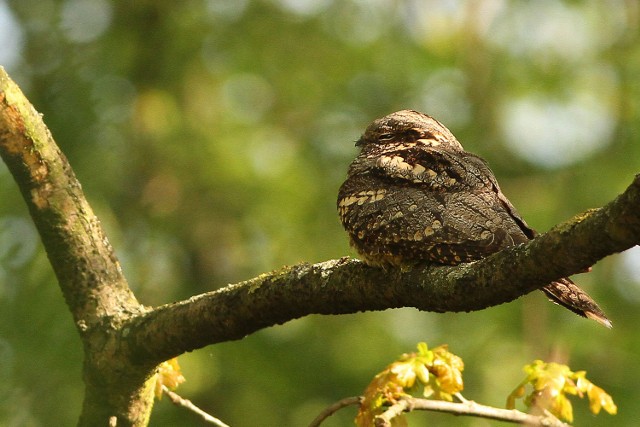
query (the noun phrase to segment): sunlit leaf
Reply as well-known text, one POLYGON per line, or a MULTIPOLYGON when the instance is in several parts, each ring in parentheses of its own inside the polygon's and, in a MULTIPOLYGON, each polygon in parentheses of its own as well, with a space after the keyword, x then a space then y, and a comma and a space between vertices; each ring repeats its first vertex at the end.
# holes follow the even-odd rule
POLYGON ((401 362, 396 362, 390 365, 390 370, 396 377, 398 385, 404 388, 410 388, 414 385, 416 377, 416 367, 413 363, 401 362))
POLYGON ((594 385, 590 383, 591 387, 587 390, 587 394, 590 401, 590 409, 593 414, 598 414, 602 408, 611 415, 615 415, 617 412, 617 407, 613 401, 612 397, 599 387, 594 385))
POLYGON ((177 358, 173 358, 160 364, 156 376, 155 393, 156 399, 161 399, 163 393, 162 388, 163 385, 171 390, 175 390, 178 386, 186 380, 181 371, 177 358))
POLYGON ((514 409, 516 399, 523 398, 525 405, 535 412, 547 410, 557 417, 569 422, 573 422, 573 407, 567 395, 576 395, 582 398, 586 394, 589 399, 589 405, 592 413, 597 414, 603 409, 612 415, 617 412, 617 408, 612 399, 606 392, 589 381, 586 377, 586 371, 572 372, 568 366, 555 363, 546 363, 540 360, 535 360, 532 364, 526 365, 523 370, 528 375, 512 392, 507 399, 507 408, 514 409), (527 384, 533 389, 529 395, 525 395, 527 384))
MULTIPOLYGON (((364 398, 356 419, 356 424, 360 427, 373 426, 375 416, 382 414, 388 406, 396 403, 399 399, 422 386, 424 397, 449 401, 453 399, 452 395, 459 392, 463 389, 462 373, 464 366, 462 359, 448 351, 447 346, 439 346, 430 351, 426 343, 418 343, 418 353, 409 353, 401 355, 399 359, 377 375, 364 392, 364 398)), ((398 422, 404 423, 404 419, 398 422)))
POLYGON ((402 362, 395 362, 390 365, 384 370, 378 374, 368 386, 363 394, 363 399, 355 421, 358 427, 373 427, 375 416, 382 414, 387 406, 396 402, 399 398, 405 394, 397 375, 394 371, 394 367, 405 374, 405 370, 398 368, 399 364, 407 365, 402 362))

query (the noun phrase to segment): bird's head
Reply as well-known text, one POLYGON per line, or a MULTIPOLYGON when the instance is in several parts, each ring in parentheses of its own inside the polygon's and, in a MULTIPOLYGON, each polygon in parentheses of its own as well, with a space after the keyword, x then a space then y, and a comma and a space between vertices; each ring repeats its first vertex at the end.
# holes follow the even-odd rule
POLYGON ((448 150, 463 150, 463 148, 452 133, 443 125, 435 119, 425 114, 412 110, 401 110, 375 120, 367 127, 364 133, 355 144, 364 151, 378 151, 395 146, 402 146, 418 145, 438 147, 448 150))

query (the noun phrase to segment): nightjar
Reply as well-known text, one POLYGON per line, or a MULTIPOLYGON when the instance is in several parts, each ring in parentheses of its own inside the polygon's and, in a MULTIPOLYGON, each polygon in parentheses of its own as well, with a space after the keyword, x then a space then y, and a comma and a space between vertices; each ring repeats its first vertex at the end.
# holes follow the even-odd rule
MULTIPOLYGON (((478 260, 510 246, 529 241, 536 235, 501 191, 493 173, 483 159, 466 151, 448 129, 432 117, 416 111, 402 110, 378 119, 371 123, 356 144, 362 150, 350 166, 347 178, 339 190, 337 205, 341 222, 348 233, 352 245, 367 264, 382 267, 405 267, 421 263, 433 263, 451 265, 478 260)), ((552 301, 582 316, 593 319, 608 327, 612 325, 592 298, 567 277, 546 285, 541 289, 552 301)))

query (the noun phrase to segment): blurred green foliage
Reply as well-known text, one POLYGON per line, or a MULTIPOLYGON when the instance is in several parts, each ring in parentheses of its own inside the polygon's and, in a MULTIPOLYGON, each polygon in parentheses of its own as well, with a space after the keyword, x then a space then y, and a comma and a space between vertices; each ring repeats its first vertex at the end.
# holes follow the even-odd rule
MULTIPOLYGON (((122 261, 132 287, 144 305, 161 304, 211 290, 290 263, 319 261, 351 254, 335 210, 336 192, 355 153, 353 142, 372 119, 401 108, 426 111, 448 125, 467 149, 488 159, 505 192, 532 226, 542 231, 586 209, 603 205, 625 188, 640 169, 640 12, 635 2, 561 1, 268 0, 109 1, 105 0, 0 0, 0 60, 40 112, 73 166, 122 261)), ((505 389, 519 380, 523 363, 534 358, 571 363, 609 391, 619 406, 618 416, 593 419, 584 408, 575 408, 580 426, 634 425, 638 418, 640 342, 636 333, 640 300, 640 254, 636 250, 598 262, 593 272, 577 278, 609 314, 615 327, 610 331, 554 307, 536 292, 513 303, 469 314, 433 314, 409 309, 341 316, 312 316, 258 332, 242 340, 214 345, 179 358, 187 382, 178 391, 232 426, 299 426, 310 422, 323 407, 343 397, 361 393, 381 365, 418 341, 447 342, 467 362, 466 397, 502 407, 505 389)), ((35 231, 9 172, 0 164, 0 426, 74 425, 82 402, 81 346, 35 231)), ((154 409, 151 426, 201 425, 200 420, 162 399, 154 409)), ((488 425, 475 420, 429 414, 410 414, 411 425, 488 425)), ((344 409, 324 425, 352 425, 355 410, 344 409)))

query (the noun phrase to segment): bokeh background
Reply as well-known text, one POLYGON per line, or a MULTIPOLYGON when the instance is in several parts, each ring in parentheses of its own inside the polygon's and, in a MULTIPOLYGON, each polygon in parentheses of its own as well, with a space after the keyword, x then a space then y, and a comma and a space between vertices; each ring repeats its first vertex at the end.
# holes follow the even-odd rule
MULTIPOLYGON (((323 261, 352 253, 336 216, 336 192, 356 151, 353 144, 370 120, 399 109, 410 108, 428 112, 448 126, 467 149, 489 160, 505 192, 532 226, 542 231, 589 208, 602 206, 622 191, 640 169, 640 4, 632 0, 591 1, 263 0, 110 1, 106 0, 0 0, 0 60, 40 112, 76 171, 121 260, 131 285, 142 303, 156 306, 224 286, 291 263, 323 261)), ((470 314, 437 314, 405 309, 340 316, 311 316, 258 332, 240 341, 211 346, 180 357, 187 381, 178 392, 233 426, 300 426, 308 424, 321 409, 342 397, 360 394, 374 374, 398 355, 414 349, 416 342, 445 343, 466 361, 466 398, 502 407, 509 392, 524 377, 520 367, 534 359, 567 361, 613 395, 621 413, 592 417, 585 401, 575 401, 576 423, 582 426, 633 426, 640 417, 640 338, 637 331, 640 301, 640 250, 631 250, 599 262, 590 273, 576 277, 610 315, 615 329, 608 330, 547 303, 539 292, 508 304, 470 314)), ((3 163, 0 167, 0 426, 75 425, 82 399, 81 346, 41 244, 11 176, 3 163)), ((164 399, 155 405, 151 426, 200 426, 203 422, 164 399)), ((409 416, 412 425, 490 426, 496 422, 417 412, 409 416)), ((325 426, 351 426, 355 410, 350 407, 326 422, 325 426)))

